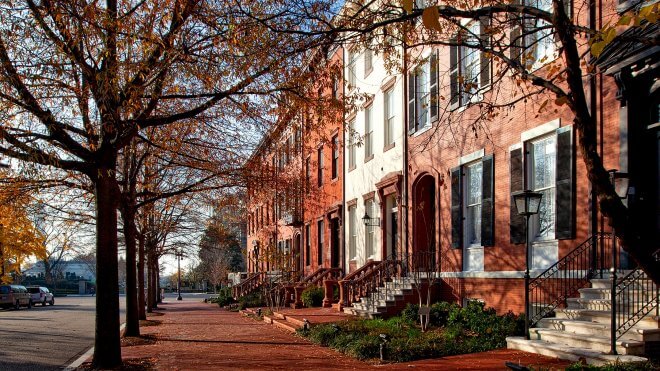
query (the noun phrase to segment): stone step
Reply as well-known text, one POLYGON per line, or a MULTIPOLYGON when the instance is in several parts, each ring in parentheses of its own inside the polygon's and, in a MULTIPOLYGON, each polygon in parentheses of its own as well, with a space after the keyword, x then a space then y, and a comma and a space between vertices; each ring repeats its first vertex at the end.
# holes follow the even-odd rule
MULTIPOLYGON (((537 323, 537 327, 552 329, 573 333, 587 335, 593 335, 601 337, 609 338, 610 334, 610 325, 608 324, 594 322, 557 318, 544 318, 537 323)), ((637 328, 633 328, 622 336, 621 340, 648 341, 660 341, 660 329, 637 328)))
POLYGON ((280 328, 289 332, 295 333, 298 328, 290 323, 290 322, 284 320, 274 319, 276 320, 272 320, 272 324, 276 327, 280 328))
POLYGON ((630 355, 609 355, 586 348, 579 348, 550 342, 542 340, 527 340, 522 337, 506 337, 507 349, 514 349, 558 358, 576 362, 584 359, 588 364, 601 366, 609 363, 622 362, 647 362, 646 358, 630 355))
MULTIPOLYGON (((599 311, 607 311, 611 310, 611 299, 594 299, 572 298, 567 298, 567 307, 571 309, 583 309, 599 311)), ((632 303, 628 301, 616 303, 619 310, 624 309, 629 311, 634 307, 636 311, 648 304, 648 301, 640 301, 632 303)))
POLYGON ((580 298, 585 299, 609 299, 611 296, 610 292, 612 291, 608 288, 583 288, 578 290, 580 294, 580 298))
MULTIPOLYGON (((601 323, 609 325, 611 322, 611 311, 602 311, 583 309, 576 309, 569 308, 565 309, 555 309, 555 317, 601 323)), ((655 316, 655 312, 651 312, 637 323, 633 328, 646 329, 644 328, 653 329, 660 328, 660 317, 655 316)))
MULTIPOLYGON (((608 278, 604 278, 602 279, 592 279, 590 280, 592 288, 599 288, 610 289, 611 287, 611 280, 608 278)), ((634 283, 635 286, 639 288, 644 288, 649 287, 650 281, 651 280, 646 279, 644 280, 639 280, 634 283)), ((619 279, 625 276, 622 275, 618 275, 619 279)))
POLYGON ((304 320, 291 317, 292 316, 286 316, 286 321, 298 328, 302 328, 304 325, 304 320))
MULTIPOLYGON (((561 344, 572 347, 578 348, 591 349, 598 352, 607 353, 610 349, 610 342, 609 337, 603 337, 591 335, 585 335, 567 332, 558 330, 542 328, 530 328, 530 338, 538 340, 544 340, 549 342, 561 344)), ((629 340, 617 340, 616 347, 618 353, 624 355, 640 355, 644 353, 644 343, 639 341, 629 340)))

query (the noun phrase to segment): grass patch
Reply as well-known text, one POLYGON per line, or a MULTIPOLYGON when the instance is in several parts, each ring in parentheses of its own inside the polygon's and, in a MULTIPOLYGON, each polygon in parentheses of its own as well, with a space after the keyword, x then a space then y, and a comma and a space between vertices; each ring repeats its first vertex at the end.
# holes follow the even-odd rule
POLYGON ((431 327, 425 332, 421 331, 416 321, 417 311, 416 306, 410 306, 399 316, 385 320, 379 319, 358 319, 335 324, 321 324, 299 333, 315 343, 333 348, 341 352, 361 360, 379 358, 382 335, 386 336, 385 353, 385 360, 399 362, 461 354, 479 352, 500 348, 506 345, 505 337, 523 334, 523 318, 510 313, 499 317, 492 308, 484 308, 484 304, 475 302, 463 308, 453 304, 437 303, 431 309, 431 327))

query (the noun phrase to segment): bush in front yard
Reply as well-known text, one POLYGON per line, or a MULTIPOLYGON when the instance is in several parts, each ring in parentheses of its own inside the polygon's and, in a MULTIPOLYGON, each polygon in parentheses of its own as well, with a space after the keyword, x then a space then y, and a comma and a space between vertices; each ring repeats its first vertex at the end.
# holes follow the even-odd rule
POLYGON ((506 336, 522 334, 522 317, 510 313, 499 317, 492 308, 484 309, 484 304, 474 302, 463 308, 454 304, 436 303, 431 308, 432 325, 428 331, 420 332, 417 305, 409 305, 400 316, 385 320, 377 319, 357 319, 336 324, 320 324, 301 334, 317 344, 331 347, 359 359, 379 358, 380 342, 380 334, 387 335, 388 340, 385 346, 385 360, 401 362, 427 358, 484 351, 504 347, 506 336))
POLYGON ((310 286, 302 292, 301 296, 301 300, 305 307, 320 307, 324 298, 325 293, 323 288, 315 286, 310 286))

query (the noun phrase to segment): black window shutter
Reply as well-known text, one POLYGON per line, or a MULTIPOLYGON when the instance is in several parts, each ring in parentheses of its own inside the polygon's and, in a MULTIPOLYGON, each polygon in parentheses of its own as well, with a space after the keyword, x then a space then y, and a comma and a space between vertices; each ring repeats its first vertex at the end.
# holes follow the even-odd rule
POLYGON ((438 79, 438 60, 437 51, 433 49, 430 59, 430 115, 432 121, 438 118, 438 79))
POLYGON ((556 190, 555 237, 558 239, 571 239, 575 237, 575 155, 575 147, 572 126, 557 129, 557 147, 556 170, 556 190))
MULTIPOLYGON (((458 52, 459 46, 450 46, 450 106, 453 108, 458 107, 459 103, 459 98, 460 94, 459 89, 459 75, 458 52)), ((457 42, 457 38, 454 38, 450 41, 453 43, 457 42)))
MULTIPOLYGON (((480 55, 480 84, 479 88, 482 88, 491 84, 491 65, 490 61, 491 57, 481 50, 480 55)), ((480 35, 479 35, 481 42, 484 46, 489 47, 491 38, 487 28, 490 26, 490 17, 481 17, 480 20, 480 35)))
POLYGON ((523 149, 521 148, 510 151, 510 189, 511 193, 510 202, 510 242, 514 244, 521 244, 525 242, 525 218, 517 213, 517 209, 512 194, 515 192, 522 191, 524 186, 523 167, 523 149))
POLYGON ((408 73, 408 98, 407 96, 408 102, 408 129, 410 133, 414 132, 416 127, 416 97, 415 90, 416 76, 413 70, 408 73))
POLYGON ((494 160, 493 155, 487 155, 482 160, 482 179, 481 230, 481 241, 483 246, 494 246, 494 160))
POLYGON ((461 193, 462 185, 461 167, 451 169, 451 218, 452 248, 462 248, 462 229, 463 224, 462 209, 462 197, 461 193))

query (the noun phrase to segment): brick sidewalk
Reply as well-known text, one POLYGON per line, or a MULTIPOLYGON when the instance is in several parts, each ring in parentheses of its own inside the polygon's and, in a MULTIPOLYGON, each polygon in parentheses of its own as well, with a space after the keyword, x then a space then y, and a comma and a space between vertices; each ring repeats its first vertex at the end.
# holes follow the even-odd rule
POLYGON ((564 368, 568 362, 518 351, 504 350, 399 364, 375 366, 349 358, 331 349, 314 345, 303 339, 262 322, 220 309, 217 305, 185 300, 180 302, 166 302, 161 306, 163 315, 148 317, 153 321, 159 321, 159 325, 141 327, 141 334, 157 339, 154 344, 125 346, 121 349, 123 359, 151 359, 159 370, 360 370, 364 369, 395 370, 416 368, 434 370, 505 370, 504 361, 519 362, 547 370, 564 368))

